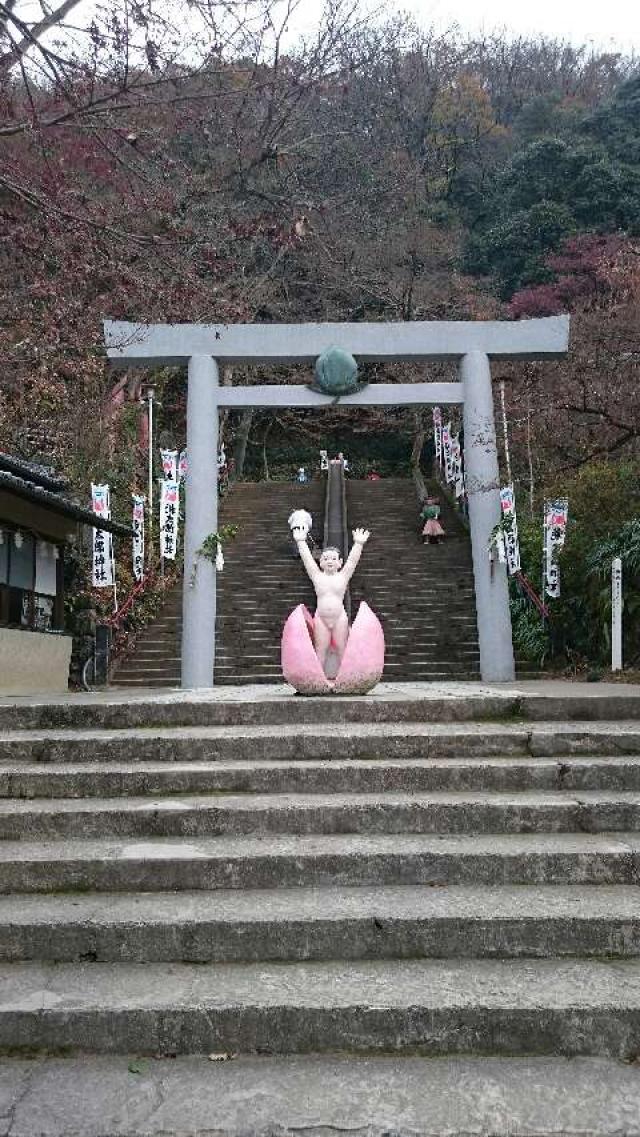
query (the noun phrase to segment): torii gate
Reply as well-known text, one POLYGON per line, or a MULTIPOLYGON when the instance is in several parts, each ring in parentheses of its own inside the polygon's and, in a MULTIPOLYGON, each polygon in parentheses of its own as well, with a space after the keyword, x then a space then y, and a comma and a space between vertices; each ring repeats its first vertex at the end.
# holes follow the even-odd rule
POLYGON ((192 578, 198 550, 207 536, 217 530, 218 408, 324 407, 333 400, 302 385, 219 386, 218 363, 251 364, 310 363, 330 347, 341 347, 361 361, 420 362, 436 359, 456 359, 459 364, 459 382, 374 384, 339 400, 344 406, 463 405, 464 456, 472 550, 482 681, 512 681, 515 673, 505 566, 491 565, 487 551, 491 532, 500 519, 499 477, 490 368, 491 359, 557 359, 568 351, 569 316, 562 316, 516 322, 449 322, 208 325, 151 325, 105 320, 105 341, 110 362, 119 368, 188 365, 186 509, 181 683, 183 688, 212 688, 215 652, 216 570, 206 558, 198 558, 198 573, 192 578))

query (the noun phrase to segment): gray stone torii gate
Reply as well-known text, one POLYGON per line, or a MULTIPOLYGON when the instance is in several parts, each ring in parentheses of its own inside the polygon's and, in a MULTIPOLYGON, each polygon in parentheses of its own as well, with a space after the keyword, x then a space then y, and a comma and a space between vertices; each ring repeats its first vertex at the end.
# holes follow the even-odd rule
POLYGON ((568 351, 569 316, 563 316, 517 322, 447 322, 232 325, 150 325, 113 321, 104 321, 106 352, 113 366, 122 368, 188 364, 187 431, 188 469, 187 473, 182 646, 182 688, 212 687, 215 652, 216 581, 214 565, 199 557, 197 575, 191 578, 198 551, 207 535, 217 530, 217 494, 218 408, 296 407, 321 408, 333 400, 302 385, 219 386, 218 362, 250 364, 310 363, 332 345, 349 351, 360 361, 420 362, 435 359, 456 359, 459 363, 459 383, 370 384, 360 392, 340 398, 341 405, 463 405, 466 475, 479 639, 481 676, 484 681, 511 681, 515 674, 505 567, 490 564, 487 548, 492 530, 500 518, 499 477, 490 368, 490 359, 555 359, 568 351))

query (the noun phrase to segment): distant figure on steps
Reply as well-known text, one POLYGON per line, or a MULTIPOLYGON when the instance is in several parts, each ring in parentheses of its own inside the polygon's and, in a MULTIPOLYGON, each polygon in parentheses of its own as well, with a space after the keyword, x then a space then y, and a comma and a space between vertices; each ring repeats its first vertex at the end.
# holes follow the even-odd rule
POLYGON ((444 530, 439 520, 440 514, 440 505, 437 497, 428 497, 422 508, 421 515, 421 520, 424 524, 422 530, 422 539, 423 543, 435 543, 440 544, 446 535, 444 530))

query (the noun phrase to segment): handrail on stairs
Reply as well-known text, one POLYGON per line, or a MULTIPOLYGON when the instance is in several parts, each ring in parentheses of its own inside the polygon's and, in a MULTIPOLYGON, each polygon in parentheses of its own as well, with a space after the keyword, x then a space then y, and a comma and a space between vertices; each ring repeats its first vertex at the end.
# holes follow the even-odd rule
MULTIPOLYGON (((324 523, 324 546, 336 546, 340 551, 344 561, 349 551, 346 492, 346 481, 344 469, 344 461, 340 459, 330 460, 327 476, 324 523)), ((344 601, 348 617, 351 618, 351 601, 350 590, 348 587, 344 601)))

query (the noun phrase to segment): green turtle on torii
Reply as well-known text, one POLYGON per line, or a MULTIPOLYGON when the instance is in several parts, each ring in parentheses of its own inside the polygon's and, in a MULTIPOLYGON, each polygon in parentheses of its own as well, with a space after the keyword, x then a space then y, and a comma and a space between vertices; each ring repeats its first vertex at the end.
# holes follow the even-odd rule
POLYGON ((342 396, 356 393, 364 388, 368 384, 358 379, 358 366, 354 357, 348 352, 340 348, 333 346, 325 350, 317 359, 315 363, 313 380, 308 384, 313 391, 332 397, 336 402, 342 396))

